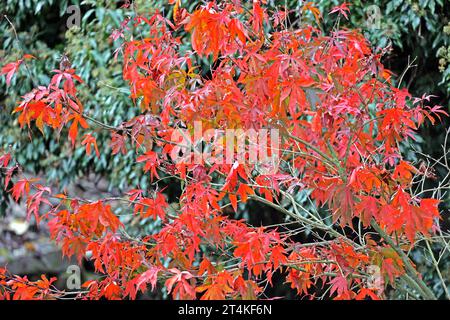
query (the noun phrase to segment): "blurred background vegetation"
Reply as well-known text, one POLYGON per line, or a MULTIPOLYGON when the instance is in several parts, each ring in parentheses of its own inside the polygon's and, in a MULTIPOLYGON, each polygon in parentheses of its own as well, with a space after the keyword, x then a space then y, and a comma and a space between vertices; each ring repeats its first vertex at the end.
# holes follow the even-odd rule
MULTIPOLYGON (((114 60, 114 50, 120 45, 109 37, 125 18, 133 14, 133 6, 127 9, 122 7, 126 1, 101 0, 2 0, 0 4, 0 66, 20 58, 25 53, 38 57, 28 64, 35 81, 44 85, 48 84, 53 69, 58 68, 62 53, 66 53, 74 67, 86 84, 79 86, 81 99, 88 114, 106 123, 116 125, 134 116, 137 109, 129 97, 129 91, 122 78, 120 58, 114 60), (71 5, 78 5, 81 10, 81 28, 73 27, 68 30, 66 24, 69 14, 66 9, 71 5)), ((403 80, 399 85, 408 88, 413 95, 421 96, 425 93, 437 96, 432 103, 443 105, 448 111, 450 106, 450 4, 449 0, 352 0, 349 21, 327 13, 342 0, 315 0, 316 4, 324 15, 321 25, 324 30, 330 30, 338 23, 343 27, 360 29, 374 46, 376 52, 389 48, 383 59, 384 64, 403 80)), ((100 160, 86 154, 82 147, 72 150, 64 132, 58 142, 50 131, 43 136, 32 128, 30 134, 40 138, 30 139, 27 128, 21 130, 11 111, 22 96, 33 88, 33 82, 23 67, 14 78, 10 87, 6 86, 4 76, 0 80, 0 150, 12 150, 14 155, 27 172, 40 175, 61 189, 71 184, 81 184, 81 180, 92 180, 95 185, 100 184, 106 192, 122 194, 129 186, 147 188, 148 180, 139 166, 133 166, 135 157, 132 152, 112 156, 109 146, 110 137, 108 132, 92 128, 101 150, 100 160)), ((450 124, 449 119, 445 119, 439 126, 424 126, 418 134, 416 141, 403 146, 404 152, 410 160, 418 160, 415 149, 435 157, 441 156, 446 131, 450 124)), ((239 209, 240 218, 246 218, 255 225, 281 222, 279 215, 266 208, 251 203, 239 209), (255 211, 260 212, 257 216, 248 214, 255 211)), ((267 0, 271 7, 290 8, 289 21, 293 24, 299 17, 301 0, 267 0)), ((135 0, 141 14, 157 8, 170 14, 171 7, 167 1, 135 0)), ((427 279, 435 282, 437 292, 442 292, 431 264, 419 251, 415 257, 427 279)), ((0 193, 0 215, 4 214, 8 204, 6 193, 0 193)), ((150 231, 157 226, 144 222, 140 223, 135 233, 150 231)), ((203 1, 182 0, 182 5, 191 11, 203 1)), ((289 295, 288 289, 280 285, 279 292, 272 292, 273 295, 289 295)), ((165 190, 171 198, 176 197, 177 189, 170 188, 165 190)), ((305 194, 297 194, 298 200, 309 206, 305 194)), ((448 224, 448 206, 445 202, 443 208, 448 224)), ((442 270, 450 270, 450 261, 448 266, 442 270)))

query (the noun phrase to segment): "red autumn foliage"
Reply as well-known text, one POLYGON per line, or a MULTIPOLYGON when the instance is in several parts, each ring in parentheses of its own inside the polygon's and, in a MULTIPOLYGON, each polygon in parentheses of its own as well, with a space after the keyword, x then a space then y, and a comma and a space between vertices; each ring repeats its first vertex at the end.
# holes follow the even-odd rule
MULTIPOLYGON (((414 98, 404 89, 395 89, 389 72, 361 34, 352 30, 336 30, 327 36, 321 29, 306 25, 288 29, 280 22, 286 16, 281 12, 268 12, 263 1, 255 0, 246 11, 238 1, 213 1, 189 13, 175 0, 172 20, 158 12, 124 22, 147 27, 145 37, 133 38, 123 44, 123 76, 130 86, 132 99, 142 112, 138 117, 125 121, 117 128, 86 117, 75 86, 82 81, 74 69, 56 70, 48 86, 40 86, 24 96, 15 111, 21 126, 34 124, 42 131, 45 126, 58 131, 67 128, 69 141, 76 147, 80 131, 95 125, 111 132, 111 146, 98 146, 94 136, 85 132, 81 144, 89 155, 93 148, 98 156, 105 148, 112 148, 114 154, 134 148, 137 154, 136 161, 157 185, 164 174, 184 182, 177 208, 171 207, 162 192, 136 189, 125 193, 122 200, 131 206, 130 211, 138 217, 162 221, 161 229, 142 238, 130 238, 108 200, 70 199, 24 178, 15 181, 11 190, 14 200, 28 199, 28 210, 39 220, 48 220, 52 239, 61 245, 64 254, 82 259, 89 250, 96 269, 104 277, 84 283, 87 293, 79 293, 78 298, 100 299, 136 298, 138 291, 164 289, 175 298, 200 299, 249 299, 258 298, 277 271, 299 296, 314 297, 313 288, 330 287, 329 296, 338 299, 382 299, 382 290, 367 285, 365 270, 369 266, 378 266, 387 282, 394 286, 394 279, 405 275, 420 283, 413 265, 402 251, 412 246, 418 233, 427 236, 432 235, 439 213, 437 200, 416 198, 408 192, 414 175, 420 172, 400 154, 399 143, 414 136, 414 131, 428 119, 434 122, 444 111, 427 106, 428 97, 414 98), (278 129, 281 135, 280 164, 276 172, 262 172, 252 163, 176 163, 170 153, 178 146, 170 139, 176 130, 194 128, 194 121, 200 121, 205 129, 278 129), (281 229, 273 226, 253 226, 226 213, 229 204, 235 212, 250 199, 273 208, 298 223, 326 234, 321 242, 299 243, 281 229), (300 191, 310 191, 310 197, 316 208, 329 213, 333 224, 324 224, 320 217, 299 205, 293 196, 300 191), (354 229, 360 220, 365 230, 374 230, 380 237, 367 236, 364 241, 342 232, 341 226, 354 229), (176 33, 181 27, 190 34, 192 51, 183 51, 176 33), (198 70, 202 57, 215 61, 210 77, 203 78, 198 70), (40 214, 41 202, 51 208, 40 214)), ((64 296, 44 277, 36 282, 8 274, 0 269, 0 286, 12 289, 0 291, 0 297, 7 299, 49 299, 64 296)), ((20 64, 20 60, 1 68, 9 83, 20 64)), ((320 21, 320 12, 309 2, 302 7, 320 21)), ((348 17, 348 6, 342 5, 330 12, 348 17)), ((0 166, 8 168, 10 155, 0 157, 0 166)))

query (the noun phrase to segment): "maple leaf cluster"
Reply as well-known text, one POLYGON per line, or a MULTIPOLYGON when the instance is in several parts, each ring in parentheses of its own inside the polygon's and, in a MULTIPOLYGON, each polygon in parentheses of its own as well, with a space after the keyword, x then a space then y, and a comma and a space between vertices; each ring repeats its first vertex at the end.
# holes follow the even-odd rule
MULTIPOLYGON (((395 286, 395 279, 405 275, 419 277, 399 244, 413 246, 416 235, 429 236, 434 232, 439 215, 437 199, 416 198, 408 191, 418 170, 402 157, 399 148, 401 142, 414 137, 414 131, 428 119, 433 122, 446 112, 428 105, 430 97, 414 98, 404 89, 397 89, 392 83, 392 74, 380 63, 381 55, 373 52, 370 45, 357 30, 335 30, 328 34, 310 24, 287 29, 283 12, 268 12, 264 2, 257 0, 248 5, 235 1, 211 1, 188 14, 179 1, 171 1, 174 6, 172 19, 158 11, 148 16, 138 16, 123 23, 123 31, 129 23, 146 31, 141 36, 124 41, 119 48, 123 58, 123 77, 129 85, 133 102, 142 113, 116 127, 85 116, 82 103, 77 97, 76 82, 83 83, 74 69, 56 70, 48 86, 40 86, 26 95, 15 110, 21 126, 35 124, 43 133, 46 126, 58 132, 67 126, 70 143, 76 147, 79 127, 89 129, 88 123, 111 132, 111 147, 114 155, 134 148, 137 161, 155 184, 161 184, 164 176, 174 177, 184 185, 177 206, 172 206, 161 191, 134 189, 124 194, 120 202, 128 204, 133 214, 140 218, 162 221, 162 228, 140 238, 129 237, 109 200, 74 199, 64 194, 54 195, 50 189, 25 178, 16 181, 10 190, 14 199, 28 198, 28 210, 39 220, 48 220, 52 239, 61 245, 64 254, 82 259, 88 250, 100 279, 84 283, 87 293, 78 293, 78 298, 135 299, 138 293, 161 286, 176 299, 253 299, 261 296, 275 273, 280 273, 299 296, 313 298, 316 288, 329 287, 329 296, 338 299, 382 299, 382 289, 367 286, 365 269, 369 266, 378 266, 387 283, 395 286), (193 130, 195 121, 202 123, 204 129, 278 129, 281 136, 280 150, 267 149, 269 154, 280 151, 280 164, 276 172, 262 173, 254 163, 178 163, 170 156, 178 144, 170 139, 177 130, 193 130), (325 233, 322 242, 300 243, 276 226, 252 226, 225 211, 229 204, 235 212, 250 199, 273 208, 300 225, 325 233), (299 204, 294 195, 307 190, 314 205, 330 215, 333 223, 327 224, 299 204), (360 221, 365 231, 376 230, 381 237, 364 236, 364 241, 341 232, 339 226, 354 230, 360 221), (209 77, 200 74, 202 59, 213 59, 209 77), (183 50, 183 39, 178 32, 182 28, 189 34, 191 50, 183 50), (39 212, 42 202, 51 208, 44 213, 39 212), (282 206, 288 200, 292 207, 282 206)), ((9 277, 4 270, 0 277, 3 298, 47 298, 64 296, 64 292, 49 289, 52 279, 34 283, 25 278, 9 277)), ((102 149, 89 132, 81 143, 89 155, 93 148, 98 156, 102 149)), ((9 172, 6 189, 18 164, 9 165, 11 155, 0 157, 0 165, 9 172)), ((320 12, 309 2, 302 7, 320 21, 320 12)), ((9 81, 20 62, 3 67, 9 81)), ((348 8, 342 5, 331 12, 347 16, 348 8)), ((115 39, 126 39, 121 32, 115 39)), ((222 143, 213 137, 211 144, 222 143)))

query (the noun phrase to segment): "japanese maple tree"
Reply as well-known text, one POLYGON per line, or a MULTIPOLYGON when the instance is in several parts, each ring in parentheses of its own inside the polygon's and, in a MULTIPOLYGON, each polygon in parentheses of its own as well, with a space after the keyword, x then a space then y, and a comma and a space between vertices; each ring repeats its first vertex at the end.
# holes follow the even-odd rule
MULTIPOLYGON (((325 296, 336 299, 385 299, 384 288, 404 285, 420 298, 435 299, 435 294, 422 278, 408 254, 419 237, 429 237, 439 230, 439 200, 413 194, 414 177, 428 175, 401 156, 400 145, 415 136, 415 130, 425 122, 436 123, 445 112, 429 103, 430 96, 416 98, 393 84, 393 75, 380 62, 383 52, 375 52, 359 31, 336 28, 327 34, 320 27, 321 14, 311 1, 303 4, 302 13, 315 19, 289 23, 289 10, 271 10, 263 0, 246 3, 238 1, 211 1, 188 12, 180 0, 170 0, 173 9, 166 15, 157 10, 146 15, 138 14, 125 21, 111 36, 120 45, 115 56, 122 61, 123 77, 129 85, 133 106, 140 114, 115 126, 90 117, 85 111, 77 89, 84 82, 70 65, 53 71, 50 82, 41 84, 23 97, 12 115, 25 130, 34 126, 43 132, 46 126, 57 135, 65 131, 73 148, 85 148, 87 154, 98 154, 110 147, 114 154, 135 150, 136 160, 152 181, 151 188, 143 190, 137 185, 123 191, 123 196, 98 200, 83 199, 43 185, 23 173, 13 154, 5 152, 0 159, 0 165, 6 174, 5 187, 16 201, 25 200, 29 218, 48 225, 52 239, 61 246, 64 255, 83 259, 88 251, 100 278, 83 283, 84 290, 74 297, 81 299, 135 299, 139 291, 164 290, 178 299, 248 299, 265 298, 265 287, 272 285, 273 274, 279 274, 301 298, 318 298, 316 292, 327 289, 325 296), (178 153, 196 149, 199 141, 220 151, 226 143, 221 135, 195 140, 186 146, 185 134, 193 133, 197 123, 205 131, 223 132, 227 130, 277 130, 279 141, 263 148, 278 161, 265 171, 264 164, 248 161, 252 144, 244 143, 244 150, 230 161, 219 161, 214 157, 195 162, 196 152, 179 162, 178 153), (250 200, 272 208, 286 219, 280 225, 254 226, 233 216, 250 200), (116 206, 123 206, 139 219, 150 218, 163 224, 156 232, 136 238, 129 235, 123 222, 115 212, 116 206), (163 190, 166 178, 179 182, 182 191, 176 206, 168 202, 163 190), (96 133, 105 129, 111 133, 111 145, 97 145, 96 133), (301 243, 295 235, 307 229, 315 240, 301 243), (305 207, 295 196, 304 192, 313 206, 305 207), (374 285, 371 270, 378 270, 381 283, 374 285), (206 62, 210 64, 208 74, 201 74, 206 62), (179 36, 186 31, 190 37, 179 36)), ((49 299, 63 297, 69 293, 55 287, 44 275, 39 281, 9 274, 6 269, 0 269, 0 297, 6 299, 49 299)), ((5 65, 1 70, 9 84, 16 71, 34 60, 25 54, 23 59, 5 65)), ((346 19, 350 13, 346 3, 328 13, 346 19)))

